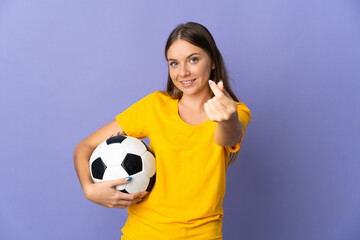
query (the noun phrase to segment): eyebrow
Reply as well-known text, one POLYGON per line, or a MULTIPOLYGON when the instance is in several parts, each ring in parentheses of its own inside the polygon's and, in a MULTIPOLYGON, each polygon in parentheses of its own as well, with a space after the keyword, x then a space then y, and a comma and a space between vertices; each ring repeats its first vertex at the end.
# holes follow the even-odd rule
MULTIPOLYGON (((187 57, 185 58, 187 59, 193 56, 194 55, 203 55, 199 53, 193 53, 191 54, 187 57)), ((168 59, 168 61, 174 61, 177 59, 170 59, 172 58, 168 59)))

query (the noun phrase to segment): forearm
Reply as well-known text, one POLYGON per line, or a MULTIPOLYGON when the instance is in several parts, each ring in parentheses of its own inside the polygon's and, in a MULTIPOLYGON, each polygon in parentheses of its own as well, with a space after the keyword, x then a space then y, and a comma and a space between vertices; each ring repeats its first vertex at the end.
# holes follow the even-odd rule
POLYGON ((89 146, 83 143, 79 143, 76 147, 74 151, 74 161, 75 169, 84 193, 86 193, 86 190, 85 192, 87 186, 93 183, 91 177, 89 167, 89 161, 91 154, 94 149, 93 149, 89 146))
POLYGON ((86 190, 87 186, 92 185, 92 179, 90 174, 89 161, 91 155, 95 148, 105 140, 112 136, 124 134, 124 133, 117 121, 113 119, 113 121, 107 124, 103 127, 98 130, 79 143, 75 148, 74 153, 74 161, 75 169, 81 185, 83 189, 86 195, 86 190))
POLYGON ((238 118, 237 113, 234 117, 226 121, 218 122, 215 131, 215 141, 218 145, 226 147, 230 147, 234 146, 241 140, 242 134, 242 124, 238 118))

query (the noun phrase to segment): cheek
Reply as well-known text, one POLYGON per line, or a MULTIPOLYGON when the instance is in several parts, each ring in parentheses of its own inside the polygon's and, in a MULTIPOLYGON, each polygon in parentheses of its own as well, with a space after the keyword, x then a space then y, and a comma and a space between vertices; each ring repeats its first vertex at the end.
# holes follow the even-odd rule
POLYGON ((202 74, 207 77, 209 77, 211 72, 211 66, 207 64, 205 64, 200 68, 202 69, 199 69, 202 74))
POLYGON ((175 70, 170 70, 169 68, 169 73, 171 80, 175 83, 177 78, 177 74, 175 70))
POLYGON ((173 80, 175 76, 173 71, 169 70, 169 74, 171 79, 173 80))

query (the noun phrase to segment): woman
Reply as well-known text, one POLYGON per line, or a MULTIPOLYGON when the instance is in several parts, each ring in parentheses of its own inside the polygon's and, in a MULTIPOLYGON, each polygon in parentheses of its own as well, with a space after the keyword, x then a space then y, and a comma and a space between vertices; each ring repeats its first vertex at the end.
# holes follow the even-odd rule
POLYGON ((223 212, 222 203, 225 193, 226 167, 235 161, 245 129, 251 118, 250 111, 244 103, 240 103, 230 88, 222 57, 209 31, 203 26, 197 23, 189 22, 174 29, 168 39, 165 49, 165 55, 168 62, 169 72, 166 92, 157 91, 148 95, 118 115, 116 119, 103 127, 78 144, 74 152, 75 167, 86 198, 105 207, 128 208, 129 216, 123 230, 122 239, 222 239, 222 222, 223 212), (125 194, 114 189, 116 185, 127 183, 126 179, 122 179, 93 184, 90 177, 88 160, 93 150, 102 142, 115 134, 124 134, 138 138, 149 137, 150 147, 156 156, 156 182, 151 192, 146 196, 142 193, 125 194))

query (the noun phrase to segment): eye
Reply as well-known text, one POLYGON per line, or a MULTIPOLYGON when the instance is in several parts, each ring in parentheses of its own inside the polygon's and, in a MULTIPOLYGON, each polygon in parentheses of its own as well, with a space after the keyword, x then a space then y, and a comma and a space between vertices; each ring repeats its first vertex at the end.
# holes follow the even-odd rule
POLYGON ((195 57, 190 59, 190 63, 197 63, 198 62, 198 58, 195 57))
POLYGON ((173 67, 175 67, 179 64, 176 62, 170 62, 169 65, 173 67))

